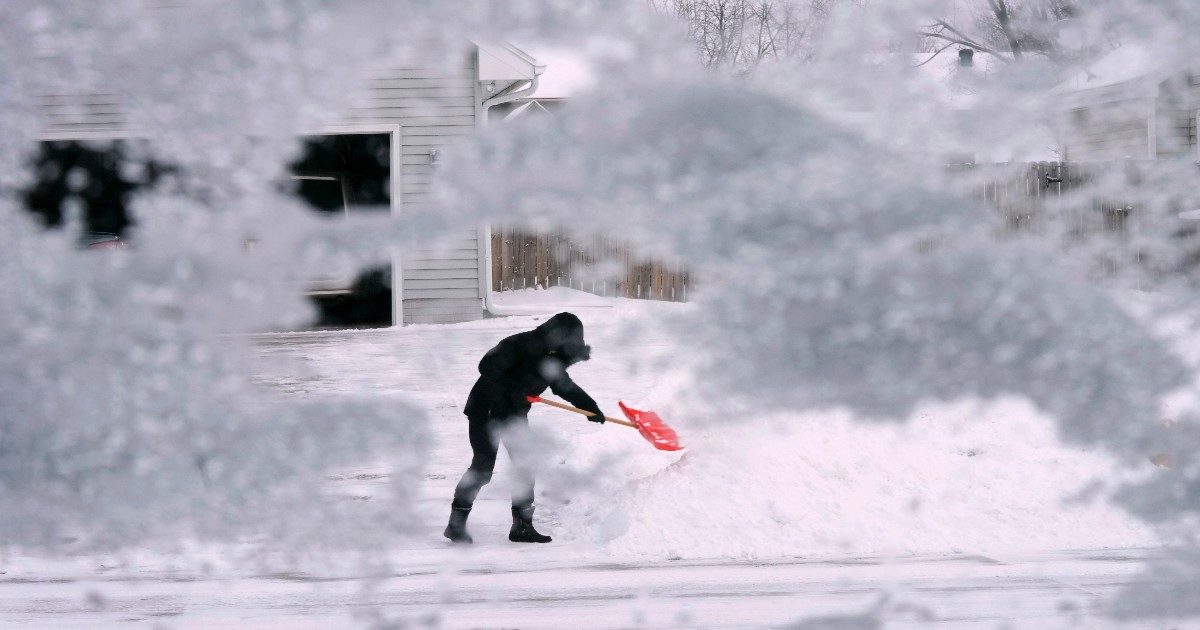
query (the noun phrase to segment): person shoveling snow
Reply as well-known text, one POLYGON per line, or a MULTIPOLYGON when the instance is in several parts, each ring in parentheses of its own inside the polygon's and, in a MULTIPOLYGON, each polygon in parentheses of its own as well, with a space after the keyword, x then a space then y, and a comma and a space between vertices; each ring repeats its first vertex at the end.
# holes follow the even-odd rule
POLYGON ((445 537, 456 543, 473 542, 466 529, 467 518, 480 489, 491 480, 500 441, 503 441, 513 463, 512 524, 508 539, 514 542, 551 542, 551 537, 538 533, 533 524, 534 479, 528 458, 521 453, 528 427, 528 416, 531 406, 528 396, 538 396, 548 388, 555 394, 590 414, 588 419, 603 424, 605 417, 592 397, 571 380, 566 370, 570 365, 590 359, 590 347, 584 343, 582 322, 573 313, 561 312, 532 330, 507 337, 485 354, 478 366, 480 376, 470 391, 464 410, 469 426, 469 438, 473 453, 471 464, 456 486, 449 522, 444 532, 445 537))

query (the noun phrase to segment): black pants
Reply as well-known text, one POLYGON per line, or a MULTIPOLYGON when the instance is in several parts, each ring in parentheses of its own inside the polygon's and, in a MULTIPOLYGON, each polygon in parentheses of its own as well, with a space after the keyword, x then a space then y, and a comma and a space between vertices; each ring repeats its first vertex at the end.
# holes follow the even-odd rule
POLYGON ((455 504, 464 507, 472 506, 481 488, 490 481, 493 473, 500 442, 503 442, 513 465, 512 504, 514 508, 527 508, 532 506, 534 497, 534 478, 529 463, 530 459, 526 452, 529 447, 528 436, 528 418, 522 414, 503 419, 492 417, 469 417, 469 438, 473 453, 471 464, 456 486, 454 497, 455 504))

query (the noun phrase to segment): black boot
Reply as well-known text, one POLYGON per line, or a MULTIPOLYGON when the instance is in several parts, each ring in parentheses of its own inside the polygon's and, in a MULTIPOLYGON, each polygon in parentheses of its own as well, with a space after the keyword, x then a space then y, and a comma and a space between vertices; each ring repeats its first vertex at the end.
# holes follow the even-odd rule
POLYGON ((474 542, 466 529, 466 522, 471 509, 470 505, 461 505, 456 502, 452 502, 452 508, 448 523, 443 535, 454 543, 470 544, 474 542))
POLYGON ((513 542, 534 543, 547 543, 553 541, 550 536, 542 535, 535 529, 532 521, 534 509, 533 507, 522 508, 512 507, 513 524, 509 534, 509 540, 513 542))

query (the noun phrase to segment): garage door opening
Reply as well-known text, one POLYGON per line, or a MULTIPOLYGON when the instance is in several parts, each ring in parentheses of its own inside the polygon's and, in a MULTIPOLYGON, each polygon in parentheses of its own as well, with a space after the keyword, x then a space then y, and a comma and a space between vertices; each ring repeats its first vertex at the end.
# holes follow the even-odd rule
MULTIPOLYGON (((290 165, 292 191, 315 212, 333 217, 361 213, 385 213, 393 210, 392 195, 393 142, 397 141, 393 133, 329 133, 304 136, 301 156, 290 165)), ((395 320, 391 263, 382 263, 377 266, 352 271, 333 269, 323 270, 308 282, 305 291, 319 312, 314 326, 324 328, 389 326, 395 320)))

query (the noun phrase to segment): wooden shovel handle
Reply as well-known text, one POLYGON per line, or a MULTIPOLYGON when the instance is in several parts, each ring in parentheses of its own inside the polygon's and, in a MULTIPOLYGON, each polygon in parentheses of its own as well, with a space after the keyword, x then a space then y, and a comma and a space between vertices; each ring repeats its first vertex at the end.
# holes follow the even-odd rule
MULTIPOLYGON (((561 409, 590 417, 594 414, 576 407, 561 403, 534 396, 527 396, 529 402, 539 402, 561 409)), ((627 420, 606 416, 604 417, 606 421, 634 428, 638 428, 636 424, 627 420)))

